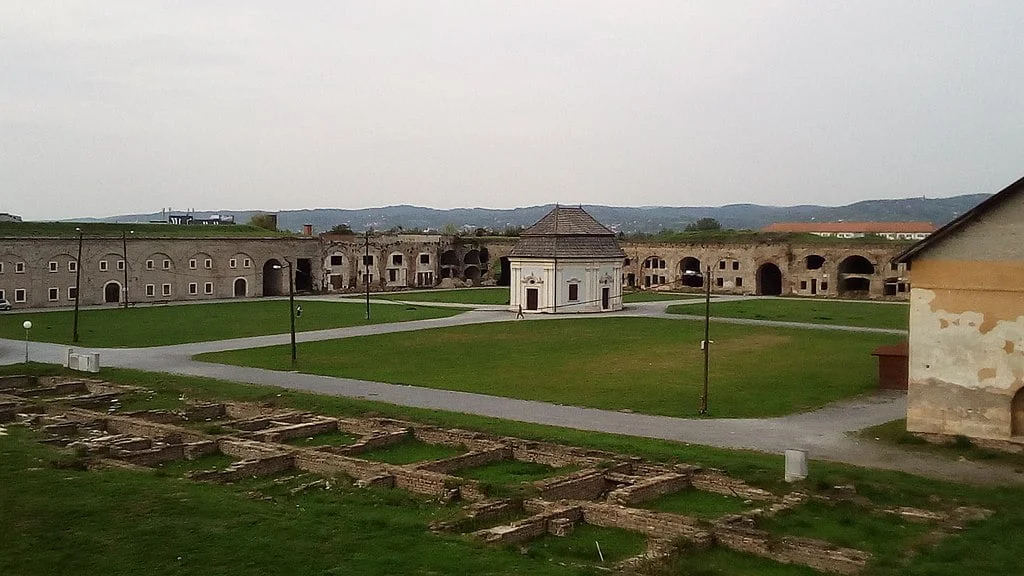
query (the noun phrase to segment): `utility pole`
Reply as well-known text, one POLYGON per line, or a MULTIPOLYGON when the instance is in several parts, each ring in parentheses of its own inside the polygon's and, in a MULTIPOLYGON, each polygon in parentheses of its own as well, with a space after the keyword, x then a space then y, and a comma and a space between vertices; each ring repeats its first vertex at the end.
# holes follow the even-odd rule
POLYGON ((705 281, 706 285, 705 302, 704 339, 702 343, 703 355, 703 388, 699 412, 702 416, 707 414, 709 386, 709 356, 711 343, 709 338, 710 318, 710 300, 712 276, 712 270, 710 264, 706 268, 705 281))
POLYGON ((286 259, 288 265, 289 283, 290 328, 291 358, 291 366, 295 369, 297 358, 295 319, 294 288, 294 273, 291 260, 286 259))
POLYGON ((79 333, 78 329, 79 321, 80 283, 82 264, 82 256, 83 234, 81 228, 75 228, 78 233, 78 254, 76 262, 76 274, 75 297, 74 309, 73 332, 73 342, 76 343, 79 341, 79 333))
POLYGON ((365 251, 363 260, 364 268, 364 275, 366 310, 366 321, 370 322, 370 290, 369 267, 370 260, 369 249, 369 242, 370 230, 366 229, 364 237, 364 245, 365 251))

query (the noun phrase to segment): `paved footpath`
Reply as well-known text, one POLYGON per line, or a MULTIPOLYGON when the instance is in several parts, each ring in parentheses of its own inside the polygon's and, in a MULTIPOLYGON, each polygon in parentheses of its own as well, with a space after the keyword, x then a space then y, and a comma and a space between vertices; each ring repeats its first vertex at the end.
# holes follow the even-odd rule
MULTIPOLYGON (((935 478, 979 484, 1024 484, 1024 476, 1008 467, 962 460, 958 461, 910 451, 851 436, 851 432, 906 416, 906 395, 896 393, 882 394, 839 402, 813 412, 774 418, 748 419, 690 419, 603 410, 411 386, 199 362, 190 358, 195 354, 288 343, 289 334, 140 349, 100 349, 101 363, 106 366, 200 376, 385 402, 405 406, 461 412, 525 422, 667 440, 734 449, 746 449, 774 453, 793 448, 806 449, 813 458, 883 469, 898 470, 935 478)), ((451 326, 513 320, 513 314, 485 307, 447 318, 297 333, 297 341, 303 342, 451 326)), ((68 346, 30 342, 29 353, 32 361, 64 363, 68 346)), ((686 322, 688 318, 664 314, 665 301, 632 305, 618 316, 670 317, 686 322)), ((0 365, 24 361, 24 342, 0 339, 0 365)), ((825 325, 758 322, 759 325, 783 325, 815 330, 838 329, 825 325)), ((544 321, 552 318, 543 315, 525 321, 544 321)))

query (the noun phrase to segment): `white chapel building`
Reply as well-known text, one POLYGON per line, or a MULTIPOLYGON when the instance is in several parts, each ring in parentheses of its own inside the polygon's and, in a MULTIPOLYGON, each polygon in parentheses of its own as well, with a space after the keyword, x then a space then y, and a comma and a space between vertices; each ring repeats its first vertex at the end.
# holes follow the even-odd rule
POLYGON ((622 310, 622 267, 625 254, 619 246, 614 232, 602 225, 580 207, 564 207, 558 206, 521 234, 520 240, 510 252, 510 311, 527 313, 574 313, 622 310))

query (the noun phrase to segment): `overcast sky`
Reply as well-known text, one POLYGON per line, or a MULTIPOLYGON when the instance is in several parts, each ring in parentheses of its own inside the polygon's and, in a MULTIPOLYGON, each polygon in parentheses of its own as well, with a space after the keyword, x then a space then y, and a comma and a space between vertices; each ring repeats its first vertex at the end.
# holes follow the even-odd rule
POLYGON ((995 192, 1024 174, 1024 1, 941 0, 692 2, 507 1, 291 1, 0 0, 0 211, 41 219, 151 212, 161 208, 236 209, 354 208, 404 203, 435 207, 510 207, 556 202, 618 205, 843 204, 863 199, 995 192))

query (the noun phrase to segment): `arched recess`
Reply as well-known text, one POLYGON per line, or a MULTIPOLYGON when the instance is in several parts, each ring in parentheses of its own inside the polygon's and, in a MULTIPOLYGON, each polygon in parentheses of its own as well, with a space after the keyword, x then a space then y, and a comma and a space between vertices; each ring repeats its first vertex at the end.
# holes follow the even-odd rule
POLYGON ((511 274, 510 269, 510 262, 508 257, 502 257, 499 259, 500 265, 500 271, 497 281, 497 286, 509 286, 511 274))
POLYGON ((1020 388, 1014 395, 1011 402, 1011 435, 1015 437, 1020 437, 1024 436, 1024 388, 1020 388))
POLYGON ((853 294, 866 294, 870 292, 871 282, 870 276, 874 273, 874 265, 864 257, 859 255, 854 255, 848 257, 841 262, 838 268, 839 276, 839 293, 848 295, 853 294))
POLYGON ((804 259, 805 263, 806 270, 817 270, 823 267, 825 262, 825 258, 819 255, 809 255, 804 259))
POLYGON ((701 269, 701 264, 700 260, 694 257, 686 257, 681 260, 679 265, 681 278, 681 283, 685 286, 698 288, 703 286, 704 280, 701 269))
POLYGON ((104 286, 104 303, 116 303, 120 302, 122 290, 122 285, 116 281, 109 281, 104 286))
POLYGON ((263 296, 278 296, 283 295, 284 291, 283 282, 284 275, 281 263, 276 259, 269 259, 263 266, 263 296))
POLYGON ((466 253, 464 258, 464 262, 467 266, 472 265, 478 265, 481 263, 480 254, 479 250, 473 249, 466 253))
POLYGON ((481 276, 481 271, 479 267, 471 265, 465 268, 464 275, 465 280, 473 282, 475 284, 478 282, 481 276))
POLYGON ((775 263, 764 263, 757 269, 756 276, 757 294, 762 295, 782 295, 782 274, 780 269, 775 263))
POLYGON ((456 251, 451 249, 443 252, 442 253, 439 261, 442 266, 457 266, 459 263, 456 251))
POLYGON ((248 281, 244 278, 236 278, 233 283, 233 296, 236 298, 243 298, 248 295, 248 291, 247 287, 248 281))
POLYGON ((852 255, 843 260, 840 264, 838 270, 839 274, 853 274, 870 275, 874 273, 874 267, 868 259, 859 255, 852 255))

